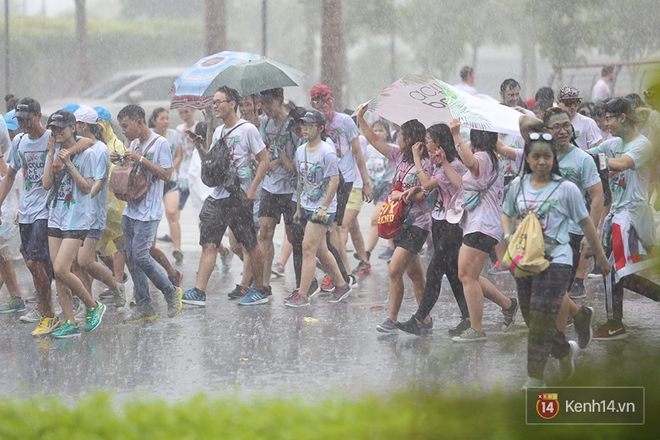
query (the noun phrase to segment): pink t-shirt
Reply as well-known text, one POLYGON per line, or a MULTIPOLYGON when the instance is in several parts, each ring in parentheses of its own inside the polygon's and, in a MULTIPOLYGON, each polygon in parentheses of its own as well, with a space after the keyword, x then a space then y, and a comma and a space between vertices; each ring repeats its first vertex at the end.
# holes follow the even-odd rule
MULTIPOLYGON (((431 212, 432 218, 436 220, 446 220, 446 208, 454 195, 458 189, 454 186, 446 175, 443 166, 436 166, 434 172, 433 177, 437 182, 439 186, 435 192, 437 198, 431 212)), ((455 158, 451 163, 452 168, 461 176, 465 173, 467 169, 461 161, 455 158)))
POLYGON ((469 171, 464 174, 462 179, 463 187, 468 190, 474 190, 486 188, 496 174, 498 176, 494 182, 483 196, 480 204, 473 211, 466 211, 461 224, 464 235, 476 232, 479 232, 489 236, 499 241, 502 237, 503 231, 501 223, 501 207, 503 199, 503 188, 504 180, 503 176, 499 171, 499 166, 494 167, 491 158, 487 152, 479 151, 474 154, 476 160, 478 160, 480 173, 478 178, 475 178, 473 174, 469 171))
MULTIPOLYGON (((389 159, 391 165, 397 168, 395 178, 403 183, 403 187, 404 191, 416 186, 422 186, 418 176, 419 172, 416 169, 414 163, 403 162, 404 156, 399 147, 392 146, 389 159)), ((410 208, 408 215, 413 218, 412 226, 416 226, 427 231, 431 231, 431 218, 429 214, 429 207, 427 202, 415 202, 410 208)), ((422 161, 422 166, 428 175, 432 175, 432 166, 429 160, 425 158, 422 161)))

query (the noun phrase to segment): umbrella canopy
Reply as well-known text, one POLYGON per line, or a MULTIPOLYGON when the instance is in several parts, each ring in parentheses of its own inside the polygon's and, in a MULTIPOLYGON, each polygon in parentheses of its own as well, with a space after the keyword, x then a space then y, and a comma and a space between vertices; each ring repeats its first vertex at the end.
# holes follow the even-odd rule
POLYGON ((186 107, 203 109, 211 104, 213 95, 218 88, 225 85, 235 89, 242 96, 277 87, 297 86, 299 81, 307 74, 289 64, 266 58, 256 54, 240 52, 223 52, 203 59, 187 70, 175 81, 171 94, 172 100, 171 109, 186 107))
POLYGON ((470 128, 500 133, 520 135, 518 122, 521 114, 515 110, 490 100, 480 99, 432 77, 427 75, 409 75, 400 79, 380 92, 375 98, 368 102, 369 110, 384 118, 400 125, 411 119, 417 119, 427 128, 437 123, 449 123, 455 117, 459 118, 462 125, 470 128))

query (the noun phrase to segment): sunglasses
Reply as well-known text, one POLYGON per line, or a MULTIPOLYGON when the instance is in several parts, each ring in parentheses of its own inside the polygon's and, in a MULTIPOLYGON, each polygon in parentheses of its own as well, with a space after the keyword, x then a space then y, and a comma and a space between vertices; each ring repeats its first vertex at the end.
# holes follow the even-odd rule
POLYGON ((531 133, 530 133, 528 137, 530 141, 536 141, 541 140, 541 139, 549 142, 553 141, 553 137, 550 133, 542 132, 544 133, 535 132, 531 133))

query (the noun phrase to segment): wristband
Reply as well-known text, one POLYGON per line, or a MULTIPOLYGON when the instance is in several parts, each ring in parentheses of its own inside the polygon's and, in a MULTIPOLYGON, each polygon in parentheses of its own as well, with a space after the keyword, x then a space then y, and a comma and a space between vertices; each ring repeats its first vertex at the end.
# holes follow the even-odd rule
POLYGON ((327 211, 328 207, 327 209, 327 206, 320 206, 319 209, 322 210, 327 211))
POLYGON ((144 156, 141 156, 138 162, 141 163, 142 163, 144 156))

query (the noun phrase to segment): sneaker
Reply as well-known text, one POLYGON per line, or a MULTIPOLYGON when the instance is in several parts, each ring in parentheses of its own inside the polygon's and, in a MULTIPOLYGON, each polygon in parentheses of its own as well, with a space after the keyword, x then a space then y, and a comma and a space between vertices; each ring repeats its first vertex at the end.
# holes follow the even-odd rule
POLYGON ((146 321, 151 321, 157 319, 158 315, 154 309, 150 305, 148 308, 135 306, 131 308, 130 314, 124 319, 124 323, 134 324, 146 321))
POLYGON ((510 298, 512 305, 507 309, 502 311, 504 317, 504 321, 502 325, 502 331, 508 331, 514 325, 517 312, 519 308, 519 303, 517 298, 510 298))
POLYGON ((371 272, 373 270, 369 261, 360 261, 360 262, 356 268, 352 271, 352 274, 357 275, 365 275, 371 272))
POLYGON ((247 288, 239 284, 236 284, 236 286, 234 290, 228 293, 228 296, 230 300, 239 299, 243 297, 247 294, 248 290, 247 288))
POLYGON ((176 290, 170 294, 165 296, 166 301, 168 305, 168 317, 172 318, 176 316, 181 312, 183 305, 182 301, 183 291, 180 287, 176 287, 176 290))
POLYGON ((383 333, 395 333, 398 329, 398 328, 395 322, 393 322, 390 318, 386 318, 384 322, 376 326, 376 330, 383 333))
POLYGON ((593 329, 592 329, 594 317, 594 310, 592 307, 582 306, 573 320, 575 330, 578 336, 578 345, 580 349, 585 349, 591 341, 593 334, 593 329))
POLYGON ((20 317, 19 320, 23 322, 33 323, 34 322, 39 322, 42 318, 42 316, 40 312, 35 308, 33 308, 26 314, 20 317))
POLYGON ((333 282, 332 278, 328 275, 326 275, 323 279, 323 280, 320 287, 321 290, 327 292, 333 292, 335 288, 334 282, 333 282))
POLYGON ((453 337, 451 341, 460 343, 464 342, 483 342, 487 341, 487 337, 485 332, 479 332, 470 327, 458 336, 453 337))
POLYGON ((357 288, 358 286, 358 282, 356 277, 352 274, 351 274, 347 276, 349 277, 349 279, 348 283, 351 287, 352 288, 357 288))
POLYGON ((171 243, 172 242, 172 238, 168 235, 167 234, 163 236, 158 238, 158 241, 169 242, 171 243))
POLYGON ((22 298, 16 297, 11 296, 8 302, 4 306, 0 307, 0 314, 16 313, 20 313, 26 310, 25 304, 22 298))
POLYGON ((108 288, 109 289, 106 289, 99 294, 99 299, 102 300, 106 300, 112 298, 113 298, 114 294, 113 290, 108 288))
POLYGON ((250 288, 244 297, 238 300, 238 305, 242 305, 247 306, 252 305, 256 305, 268 303, 269 301, 268 297, 262 292, 254 288, 250 288))
POLYGON ((578 343, 572 340, 568 342, 570 347, 569 352, 567 356, 567 360, 564 362, 560 362, 560 379, 564 381, 570 379, 573 375, 575 371, 574 356, 578 349, 578 343))
POLYGON ((471 324, 469 319, 463 319, 457 326, 453 328, 448 330, 449 335, 453 337, 454 336, 460 336, 463 332, 469 328, 471 324))
POLYGON ((283 277, 285 274, 285 268, 281 263, 277 262, 273 263, 271 271, 272 274, 278 277, 283 277))
POLYGON ((400 322, 394 323, 398 329, 410 334, 417 335, 421 335, 422 327, 414 317, 411 317, 409 320, 402 323, 400 322))
POLYGON ((589 274, 588 272, 587 278, 592 279, 601 278, 604 276, 597 270, 599 269, 594 268, 589 274))
POLYGON ((284 300, 284 305, 290 307, 296 308, 303 307, 311 305, 310 304, 308 297, 304 296, 305 295, 300 294, 298 290, 295 290, 293 294, 284 300))
POLYGON ((378 255, 378 258, 381 259, 391 259, 392 255, 393 255, 394 249, 387 247, 382 253, 378 255))
POLYGON ((311 285, 310 283, 310 288, 309 288, 307 297, 310 299, 316 296, 322 292, 322 291, 320 287, 316 278, 313 278, 311 285))
POLYGON ((184 292, 182 298, 182 302, 185 304, 200 306, 205 306, 206 298, 205 292, 197 288, 191 288, 184 292))
POLYGON ((126 305, 126 298, 125 287, 123 284, 117 283, 116 288, 112 292, 115 305, 118 312, 122 312, 126 305))
POLYGON ((78 324, 73 324, 68 320, 62 324, 58 329, 52 332, 52 336, 55 338, 62 339, 77 337, 81 337, 81 332, 80 328, 78 324))
POLYGON ((86 308, 86 324, 84 328, 85 332, 90 332, 97 328, 100 324, 103 316, 106 310, 106 306, 98 301, 96 303, 97 306, 93 308, 86 308))
POLYGON ((33 290, 33 291, 23 298, 26 303, 32 302, 36 302, 37 298, 37 294, 36 290, 33 290))
POLYGON ((227 273, 230 271, 232 264, 234 253, 228 246, 227 248, 225 248, 227 252, 225 255, 221 255, 222 274, 223 273, 227 273))
POLYGON ((184 257, 184 256, 183 252, 179 249, 174 249, 172 254, 175 259, 175 264, 180 265, 182 264, 184 257))
POLYGON ((168 278, 172 284, 176 287, 180 287, 182 283, 184 277, 183 273, 177 270, 175 270, 177 274, 170 276, 168 276, 168 278))
POLYGON ((352 287, 349 283, 345 283, 342 287, 336 287, 333 291, 327 302, 333 303, 337 303, 341 301, 347 297, 350 293, 352 291, 352 287))
POLYGON ((31 334, 34 336, 39 336, 49 334, 51 333, 60 326, 60 321, 58 317, 41 317, 38 325, 35 330, 31 334))
POLYGON ((619 340, 627 338, 627 334, 624 325, 620 321, 618 322, 609 319, 606 323, 600 326, 593 334, 593 339, 606 341, 607 340, 619 340))
POLYGON ((273 295, 272 291, 272 287, 270 286, 266 286, 262 289, 262 293, 266 296, 268 297, 273 295))
POLYGON ((421 330, 424 332, 432 332, 432 331, 434 327, 432 317, 428 323, 426 323, 422 322, 421 326, 421 330))
POLYGON ((488 274, 493 275, 504 274, 510 272, 505 267, 501 265, 499 261, 498 261, 488 270, 488 274))
POLYGON ((522 391, 526 391, 528 389, 542 389, 547 387, 545 383, 539 379, 533 378, 530 377, 523 385, 521 388, 522 391))
POLYGON ((583 279, 575 278, 573 283, 569 292, 569 297, 572 299, 578 299, 585 298, 586 296, 583 279))

